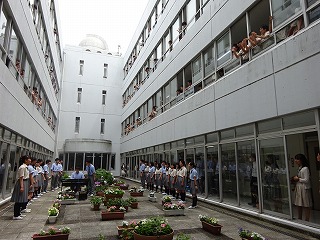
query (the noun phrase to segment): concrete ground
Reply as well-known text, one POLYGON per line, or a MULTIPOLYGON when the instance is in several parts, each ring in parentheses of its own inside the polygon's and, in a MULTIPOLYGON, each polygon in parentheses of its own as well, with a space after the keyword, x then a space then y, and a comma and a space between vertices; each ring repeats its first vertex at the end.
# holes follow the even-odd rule
MULTIPOLYGON (((56 224, 47 224, 47 211, 57 196, 57 190, 54 192, 49 192, 33 202, 29 207, 33 211, 30 213, 25 213, 26 217, 21 220, 12 220, 13 214, 13 204, 11 203, 4 207, 0 211, 0 239, 5 240, 29 240, 34 233, 38 233, 42 229, 46 230, 50 225, 58 228, 62 226, 67 226, 71 228, 70 240, 117 239, 117 226, 122 224, 122 220, 106 221, 101 221, 100 211, 92 211, 89 200, 79 201, 72 205, 62 205, 56 224), (99 235, 106 237, 99 239, 99 235)), ((306 239, 310 240, 315 238, 306 235, 298 231, 286 229, 261 220, 241 215, 200 202, 198 208, 194 209, 185 209, 185 216, 177 216, 167 217, 169 223, 175 232, 175 238, 179 232, 190 235, 192 239, 197 240, 218 239, 216 240, 241 239, 238 235, 238 230, 240 227, 254 231, 259 233, 270 240, 290 240, 297 239, 301 240, 306 239), (203 230, 200 222, 198 218, 199 214, 205 214, 219 219, 219 223, 223 226, 221 236, 215 236, 203 230)), ((161 194, 156 193, 157 202, 152 202, 148 201, 148 192, 144 192, 144 197, 138 197, 139 204, 138 209, 130 209, 124 216, 126 221, 143 219, 152 216, 164 216, 161 204, 161 194)), ((127 181, 132 186, 138 186, 136 183, 127 181)), ((128 191, 125 192, 124 199, 129 197, 128 191)), ((190 199, 187 199, 187 207, 190 206, 190 199)))

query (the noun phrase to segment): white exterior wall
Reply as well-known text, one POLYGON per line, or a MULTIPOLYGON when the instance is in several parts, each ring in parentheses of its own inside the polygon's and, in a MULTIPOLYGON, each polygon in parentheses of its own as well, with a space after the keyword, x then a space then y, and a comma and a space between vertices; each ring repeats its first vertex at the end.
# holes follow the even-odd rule
MULTIPOLYGON (((111 152, 116 154, 116 168, 113 173, 120 175, 120 137, 121 127, 120 123, 121 115, 121 86, 123 77, 122 68, 123 60, 121 57, 108 55, 105 53, 100 53, 88 52, 80 47, 75 47, 67 46, 64 51, 64 72, 62 89, 62 98, 60 114, 58 141, 58 152, 63 152, 63 146, 66 139, 83 139, 110 140, 112 147, 111 152), (75 117, 80 117, 80 129, 79 133, 75 133, 75 117), (101 119, 105 119, 105 133, 100 135, 100 127, 101 119), (82 88, 81 103, 77 103, 78 88, 82 88), (102 90, 106 90, 106 105, 102 105, 102 90), (84 60, 83 76, 79 75, 80 67, 80 60, 84 60), (108 66, 108 73, 107 78, 103 78, 105 62, 108 66)), ((104 152, 109 152, 111 149, 104 149, 104 152)))
MULTIPOLYGON (((273 48, 252 60, 213 84, 159 115, 154 119, 136 129, 128 135, 122 138, 121 152, 126 152, 176 140, 258 121, 312 108, 320 107, 320 96, 317 89, 319 70, 317 66, 320 58, 319 51, 319 40, 320 24, 318 23, 300 31, 297 36, 285 40, 273 48)), ((122 122, 128 117, 191 60, 199 54, 212 40, 216 38, 247 9, 256 1, 224 1, 210 1, 203 14, 187 32, 181 41, 175 46, 166 59, 158 65, 156 70, 123 109, 122 122)), ((152 50, 157 45, 158 41, 170 24, 183 4, 178 1, 170 1, 164 12, 168 16, 166 20, 162 16, 155 30, 151 34, 126 78, 122 91, 124 92, 152 50)), ((141 32, 143 26, 139 26, 136 32, 141 32)))

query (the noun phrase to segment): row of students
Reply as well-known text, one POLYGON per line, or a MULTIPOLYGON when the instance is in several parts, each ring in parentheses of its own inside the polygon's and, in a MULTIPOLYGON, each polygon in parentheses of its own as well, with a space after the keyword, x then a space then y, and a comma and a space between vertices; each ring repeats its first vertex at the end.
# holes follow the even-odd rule
MULTIPOLYGON (((172 164, 170 165, 164 161, 160 164, 151 162, 152 163, 147 164, 142 160, 140 160, 140 171, 141 187, 144 189, 146 185, 148 190, 154 191, 154 185, 155 187, 155 191, 158 192, 158 188, 161 193, 166 194, 171 194, 174 198, 178 199, 180 195, 181 202, 185 202, 186 196, 186 189, 187 179, 188 175, 184 160, 180 160, 178 165, 172 164)), ((190 164, 189 162, 190 172, 189 176, 190 180, 190 193, 191 191, 193 201, 191 206, 188 208, 195 208, 197 205, 197 200, 198 182, 199 176, 195 168, 195 165, 192 161, 190 164)))

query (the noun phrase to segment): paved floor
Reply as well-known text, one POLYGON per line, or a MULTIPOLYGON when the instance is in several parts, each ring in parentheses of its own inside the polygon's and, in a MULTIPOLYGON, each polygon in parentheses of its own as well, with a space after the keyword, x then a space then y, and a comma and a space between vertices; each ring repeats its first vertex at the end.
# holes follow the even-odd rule
MULTIPOLYGON (((46 223, 47 217, 47 210, 52 204, 57 195, 57 191, 47 193, 39 199, 34 201, 31 205, 32 212, 26 214, 23 220, 12 220, 13 212, 13 205, 11 204, 0 210, 0 239, 5 240, 25 240, 30 239, 33 234, 38 232, 42 229, 46 229, 51 226, 58 228, 62 226, 67 226, 71 228, 71 233, 68 239, 77 240, 90 240, 99 239, 99 235, 105 236, 105 239, 117 239, 117 231, 116 226, 122 224, 122 220, 106 221, 101 221, 100 212, 91 210, 89 200, 76 202, 76 205, 66 205, 62 206, 57 222, 53 224, 46 223)), ((240 239, 238 235, 238 229, 241 227, 253 231, 258 232, 270 240, 316 239, 298 232, 290 230, 264 222, 220 209, 214 207, 203 203, 199 203, 199 207, 193 210, 185 209, 185 216, 166 217, 175 232, 175 236, 180 232, 187 234, 195 240, 218 239, 216 240, 240 239), (201 223, 198 218, 199 214, 206 214, 218 218, 221 225, 223 225, 221 236, 214 236, 202 230, 201 223)), ((152 216, 163 215, 161 204, 161 199, 162 195, 156 194, 158 202, 153 203, 148 200, 146 191, 143 197, 138 198, 139 202, 139 209, 130 209, 125 215, 125 220, 137 220, 152 216)), ((190 206, 190 199, 187 199, 187 206, 190 206)), ((123 197, 128 198, 128 190, 123 197)), ((131 183, 131 186, 136 185, 136 183, 131 183)))

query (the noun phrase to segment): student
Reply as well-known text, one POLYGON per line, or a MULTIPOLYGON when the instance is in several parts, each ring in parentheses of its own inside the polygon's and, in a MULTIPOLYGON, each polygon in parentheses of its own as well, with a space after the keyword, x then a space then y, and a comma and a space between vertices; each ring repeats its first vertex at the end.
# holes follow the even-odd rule
MULTIPOLYGON (((28 166, 29 174, 30 184, 29 188, 28 197, 29 202, 32 202, 34 197, 34 193, 36 184, 36 182, 34 178, 35 170, 33 166, 35 165, 36 160, 35 158, 31 158, 31 162, 28 166)), ((35 199, 37 199, 36 197, 35 199)), ((28 211, 27 209, 26 211, 28 211)))
MULTIPOLYGON (((75 168, 75 172, 72 173, 71 178, 72 179, 84 179, 84 175, 83 172, 80 172, 80 167, 76 166, 75 168)), ((75 183, 72 187, 72 191, 73 189, 76 193, 77 192, 80 190, 81 186, 79 184, 75 183)))
POLYGON ((38 171, 39 163, 36 159, 34 166, 33 164, 34 169, 33 174, 34 182, 34 186, 33 199, 36 199, 40 197, 38 194, 39 182, 39 173, 38 171))
POLYGON ((60 173, 59 158, 56 158, 55 161, 56 162, 52 164, 51 169, 52 174, 51 183, 51 190, 53 191, 58 188, 58 178, 60 173))
POLYGON ((295 157, 295 162, 298 166, 299 167, 297 175, 293 177, 293 179, 296 183, 296 185, 294 193, 295 198, 294 199, 294 203, 298 208, 298 218, 302 220, 302 212, 304 209, 305 213, 305 220, 309 222, 310 216, 310 212, 312 205, 311 187, 309 166, 307 158, 302 154, 297 154, 295 157))
POLYGON ((42 167, 43 163, 44 162, 40 159, 38 159, 37 164, 36 170, 38 171, 38 196, 42 196, 43 194, 42 195, 42 190, 44 183, 44 172, 42 167))
POLYGON ((31 158, 28 156, 22 156, 20 160, 21 164, 19 168, 18 169, 18 178, 15 184, 15 185, 11 198, 11 202, 14 202, 14 213, 13 220, 22 220, 23 218, 21 215, 21 211, 24 207, 25 210, 28 200, 28 191, 30 184, 28 165, 31 163, 31 158))
POLYGON ((141 187, 144 188, 145 188, 145 176, 146 178, 145 174, 144 170, 145 172, 145 167, 144 160, 140 160, 140 165, 139 169, 140 173, 141 187))
POLYGON ((147 163, 146 166, 145 171, 144 171, 146 176, 147 188, 149 191, 150 189, 150 163, 147 163))
POLYGON ((49 183, 50 175, 50 170, 51 160, 46 160, 46 164, 43 166, 44 178, 43 193, 47 193, 48 181, 49 183))
POLYGON ((193 209, 197 207, 197 200, 198 184, 199 176, 197 171, 196 171, 194 162, 190 162, 189 165, 191 169, 190 172, 190 177, 189 175, 190 181, 190 192, 192 195, 192 206, 189 206, 189 209, 193 209))
POLYGON ((149 169, 150 175, 150 190, 153 191, 154 191, 155 175, 155 167, 153 162, 151 162, 150 165, 150 171, 149 169))
POLYGON ((170 193, 173 197, 174 199, 175 197, 175 185, 177 173, 177 170, 175 169, 175 165, 172 163, 170 167, 171 171, 170 172, 170 193))
POLYGON ((186 192, 185 194, 186 183, 187 169, 186 169, 184 160, 180 160, 179 162, 180 168, 177 174, 178 175, 177 188, 178 193, 180 193, 181 199, 182 202, 185 203, 186 192))
POLYGON ((162 191, 163 185, 165 188, 166 173, 166 162, 164 161, 162 161, 161 166, 161 175, 160 177, 161 181, 160 192, 164 194, 166 193, 162 191))
POLYGON ((156 192, 158 192, 158 187, 162 186, 161 185, 161 178, 160 180, 161 172, 161 164, 159 164, 161 163, 157 164, 155 172, 155 180, 156 188, 156 192))
POLYGON ((88 194, 91 196, 93 196, 94 189, 95 185, 94 186, 95 178, 95 167, 92 165, 91 160, 87 159, 85 162, 86 166, 87 176, 89 180, 88 185, 88 194))

